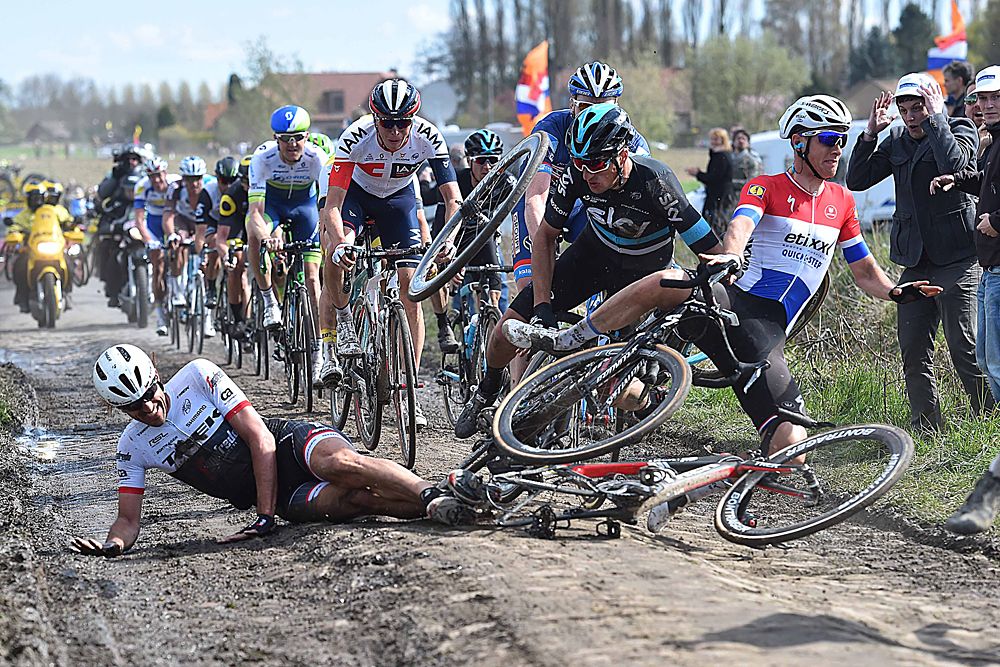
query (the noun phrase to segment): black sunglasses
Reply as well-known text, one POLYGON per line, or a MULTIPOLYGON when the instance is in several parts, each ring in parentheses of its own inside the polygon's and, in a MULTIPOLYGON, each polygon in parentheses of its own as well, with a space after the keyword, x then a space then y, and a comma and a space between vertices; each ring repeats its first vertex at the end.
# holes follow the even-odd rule
POLYGON ((158 388, 158 383, 154 382, 154 384, 145 392, 141 398, 125 405, 119 406, 120 409, 127 412, 134 412, 140 410, 148 402, 152 400, 156 393, 158 388))
POLYGON ((412 119, 397 119, 381 118, 377 121, 381 127, 386 130, 393 129, 408 129, 413 123, 412 119))

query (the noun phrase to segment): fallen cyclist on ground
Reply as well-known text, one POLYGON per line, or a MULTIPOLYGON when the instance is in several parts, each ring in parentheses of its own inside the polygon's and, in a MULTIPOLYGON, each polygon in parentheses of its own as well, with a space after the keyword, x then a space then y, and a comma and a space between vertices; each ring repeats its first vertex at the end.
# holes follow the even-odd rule
POLYGON ((201 358, 188 363, 164 385, 148 356, 137 347, 121 343, 103 352, 94 365, 94 382, 102 398, 134 419, 120 436, 116 458, 119 481, 119 511, 105 541, 76 537, 70 548, 87 555, 117 556, 132 547, 138 537, 146 469, 157 468, 211 496, 224 499, 240 510, 256 506, 258 516, 250 525, 218 543, 238 541, 267 534, 274 528, 276 515, 291 522, 312 521, 343 522, 366 516, 380 515, 404 519, 428 518, 448 526, 472 522, 475 514, 455 497, 389 460, 359 455, 341 432, 323 424, 261 418, 234 381, 214 364, 201 358))

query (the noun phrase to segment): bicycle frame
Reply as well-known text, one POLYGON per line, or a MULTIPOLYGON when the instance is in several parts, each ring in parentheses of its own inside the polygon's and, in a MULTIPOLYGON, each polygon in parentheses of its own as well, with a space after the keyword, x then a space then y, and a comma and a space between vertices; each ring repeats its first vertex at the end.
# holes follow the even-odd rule
MULTIPOLYGON (((469 314, 473 312, 482 313, 487 305, 493 305, 490 296, 489 277, 490 273, 512 273, 514 269, 512 266, 499 265, 465 266, 465 272, 478 272, 479 276, 477 281, 463 285, 458 292, 459 308, 459 320, 462 324, 463 339, 460 343, 463 362, 470 365, 469 370, 472 371, 471 365, 474 361, 470 355, 475 346, 465 346, 464 341, 464 333, 466 328, 472 322, 469 314)), ((440 381, 462 382, 460 374, 441 368, 439 372, 440 381)))

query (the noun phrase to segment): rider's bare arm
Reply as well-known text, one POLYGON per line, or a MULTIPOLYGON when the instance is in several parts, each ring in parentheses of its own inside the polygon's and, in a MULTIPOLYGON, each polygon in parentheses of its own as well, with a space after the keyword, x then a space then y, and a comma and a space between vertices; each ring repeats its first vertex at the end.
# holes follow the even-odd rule
MULTIPOLYGON (((344 229, 341 211, 347 192, 346 188, 331 185, 328 190, 324 209, 322 213, 324 248, 327 253, 333 253, 337 244, 345 242, 346 236, 344 229)), ((354 257, 350 254, 345 254, 338 263, 341 268, 350 269, 354 264, 354 257)))
MULTIPOLYGON (((884 300, 891 300, 890 291, 898 295, 900 291, 892 281, 885 274, 871 254, 850 264, 851 271, 857 285, 864 291, 874 297, 884 300)), ((918 287, 925 296, 935 296, 943 291, 941 287, 933 286, 927 281, 915 281, 912 286, 918 287)))
POLYGON ((453 181, 440 184, 439 190, 445 205, 446 215, 446 220, 451 218, 459 208, 462 198, 460 189, 457 182, 453 181))
POLYGON ((208 225, 202 224, 196 224, 196 229, 194 243, 194 248, 196 255, 200 255, 204 242, 208 225))
POLYGON ((253 406, 247 406, 231 417, 228 421, 243 441, 246 442, 251 452, 254 475, 257 487, 257 513, 274 517, 276 508, 277 480, 276 448, 274 438, 253 406))
POLYGON ((135 224, 139 231, 142 238, 143 242, 148 244, 152 239, 146 224, 146 213, 144 208, 135 209, 134 216, 135 224))
POLYGON ((176 214, 175 204, 173 200, 169 198, 165 204, 161 222, 164 239, 168 239, 174 232, 174 218, 176 214))
POLYGON ((220 224, 217 229, 216 236, 216 247, 220 260, 224 261, 228 259, 228 246, 227 244, 230 226, 220 224))
POLYGON ((270 230, 268 230, 264 217, 264 213, 265 201, 254 201, 249 203, 247 219, 247 225, 248 233, 252 232, 255 237, 259 239, 264 239, 268 237, 270 230))
POLYGON ((119 491, 118 515, 108 532, 107 540, 103 543, 95 539, 75 537, 72 543, 72 548, 78 552, 86 555, 115 556, 119 555, 133 546, 139 533, 142 499, 142 493, 132 493, 119 491))
POLYGON ((540 170, 530 182, 525 195, 525 222, 529 233, 529 237, 533 239, 544 216, 547 198, 551 182, 551 174, 540 170))
POLYGON ((532 242, 531 262, 534 300, 535 305, 550 302, 553 273, 557 240, 561 230, 543 221, 539 226, 532 242))

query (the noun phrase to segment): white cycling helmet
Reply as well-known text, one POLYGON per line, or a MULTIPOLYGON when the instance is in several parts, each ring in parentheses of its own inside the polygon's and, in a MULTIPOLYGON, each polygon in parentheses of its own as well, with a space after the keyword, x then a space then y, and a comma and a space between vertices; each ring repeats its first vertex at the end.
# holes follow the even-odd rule
POLYGON ((168 162, 159 156, 154 156, 147 161, 145 167, 145 173, 148 175, 167 171, 168 167, 168 162))
POLYGON ((826 95, 803 96, 792 104, 784 113, 779 122, 780 138, 787 139, 798 131, 805 131, 826 129, 846 132, 849 128, 852 121, 852 116, 846 105, 840 100, 834 97, 826 95))
POLYGON ((93 369, 93 378, 94 384, 102 398, 113 406, 120 407, 139 400, 157 380, 156 370, 150 358, 139 348, 128 344, 119 344, 107 349, 98 358, 93 369))
POLYGON ((182 159, 179 165, 179 171, 182 176, 204 176, 207 172, 207 166, 205 161, 201 158, 197 156, 189 156, 182 159))

